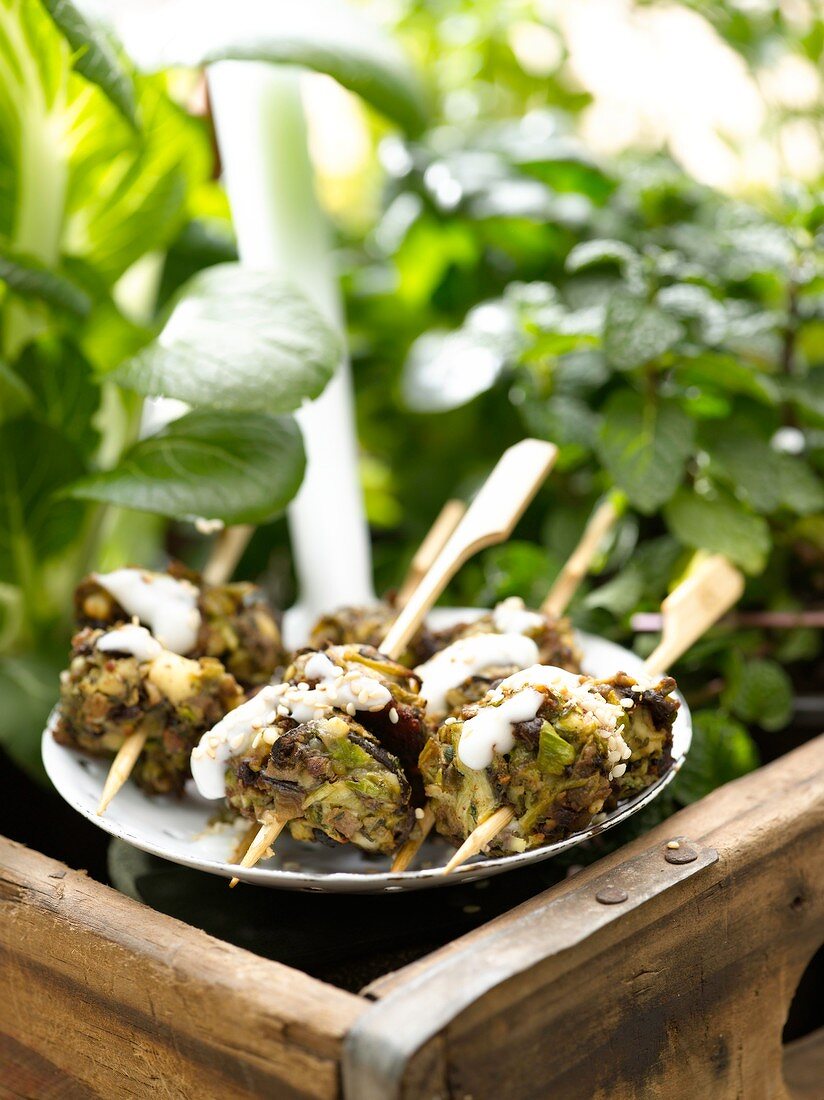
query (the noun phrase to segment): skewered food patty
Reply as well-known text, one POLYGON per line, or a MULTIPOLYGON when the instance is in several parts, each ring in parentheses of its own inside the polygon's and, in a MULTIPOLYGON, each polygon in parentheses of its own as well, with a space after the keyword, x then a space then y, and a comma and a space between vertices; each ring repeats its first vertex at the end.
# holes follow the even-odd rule
POLYGON ((679 700, 671 694, 677 686, 673 677, 663 677, 654 682, 641 683, 625 673, 619 673, 608 679, 594 681, 593 687, 607 702, 620 704, 626 711, 628 721, 623 730, 623 735, 631 751, 625 770, 615 769, 614 790, 610 802, 610 807, 618 801, 632 796, 649 786, 664 774, 672 765, 673 727, 679 708, 679 700))
POLYGON ((521 634, 533 640, 538 648, 538 659, 541 664, 554 666, 573 672, 580 672, 581 652, 576 642, 570 621, 566 618, 552 619, 540 613, 526 608, 523 600, 518 597, 510 597, 500 603, 491 611, 472 621, 460 623, 432 635, 433 653, 439 651, 459 639, 481 634, 521 634))
POLYGON ((605 700, 587 679, 558 668, 537 665, 506 678, 477 703, 466 707, 461 718, 448 717, 424 748, 419 763, 439 833, 459 844, 499 807, 510 806, 516 817, 494 840, 491 848, 499 854, 528 850, 584 829, 611 796, 614 771, 631 756, 622 732, 627 723, 625 708, 605 700))
POLYGON ((204 735, 192 755, 192 771, 199 790, 207 799, 228 796, 229 806, 260 821, 294 819, 296 835, 309 836, 317 829, 334 841, 348 840, 372 851, 389 851, 405 836, 412 819, 409 774, 403 767, 405 761, 415 768, 424 740, 423 706, 415 674, 370 647, 352 645, 299 653, 286 671, 284 682, 266 687, 204 735))
POLYGON ((165 574, 135 568, 121 569, 105 574, 92 574, 80 583, 74 596, 78 625, 104 628, 135 617, 152 632, 164 647, 182 655, 218 658, 244 688, 268 682, 285 658, 279 629, 273 612, 258 586, 243 582, 220 585, 206 585, 197 574, 173 563, 165 574))
POLYGON ((109 631, 84 627, 73 639, 69 669, 61 674, 60 719, 54 736, 57 741, 98 756, 114 757, 126 738, 140 730, 148 729, 148 738, 132 774, 139 786, 151 793, 180 792, 190 772, 190 752, 202 734, 242 701, 242 689, 219 661, 209 656, 193 660, 163 649, 145 628, 127 624, 109 631))
MULTIPOLYGON (((399 611, 390 602, 384 601, 365 607, 346 606, 320 618, 313 628, 310 637, 310 646, 320 649, 333 645, 355 644, 371 646, 378 649, 399 611)), ((424 626, 414 636, 400 662, 408 667, 426 659, 436 651, 432 633, 424 626)))
POLYGON ((302 841, 326 837, 337 843, 352 843, 365 850, 389 855, 405 840, 415 819, 410 800, 411 788, 396 757, 387 752, 369 732, 349 715, 335 714, 330 717, 311 720, 279 735, 271 746, 264 737, 257 749, 231 764, 227 787, 229 804, 244 816, 261 822, 289 817, 291 834, 302 841))

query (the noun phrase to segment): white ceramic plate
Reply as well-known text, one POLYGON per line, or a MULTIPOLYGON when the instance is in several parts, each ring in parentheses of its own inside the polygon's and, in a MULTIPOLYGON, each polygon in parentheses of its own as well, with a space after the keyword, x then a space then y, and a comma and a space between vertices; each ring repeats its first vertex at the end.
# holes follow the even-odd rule
MULTIPOLYGON (((547 859, 617 825, 651 802, 675 776, 689 751, 692 733, 690 712, 683 700, 674 726, 673 765, 663 777, 633 799, 623 803, 601 822, 558 842, 524 853, 492 858, 477 857, 448 877, 440 871, 455 849, 436 836, 428 838, 417 857, 414 869, 396 875, 389 871, 390 859, 370 856, 351 845, 336 847, 296 842, 284 832, 278 840, 276 857, 254 868, 242 870, 228 861, 248 823, 208 825, 219 804, 201 799, 190 782, 183 800, 164 796, 149 798, 129 782, 118 794, 102 818, 95 813, 110 762, 92 758, 54 742, 52 731, 55 714, 43 734, 42 759, 51 781, 66 801, 95 825, 145 851, 183 865, 257 885, 283 889, 338 892, 392 892, 446 885, 487 877, 547 859)), ((637 676, 644 663, 631 652, 595 635, 579 634, 586 672, 607 676, 621 670, 637 676)), ((440 608, 429 619, 438 628, 480 613, 440 608)))

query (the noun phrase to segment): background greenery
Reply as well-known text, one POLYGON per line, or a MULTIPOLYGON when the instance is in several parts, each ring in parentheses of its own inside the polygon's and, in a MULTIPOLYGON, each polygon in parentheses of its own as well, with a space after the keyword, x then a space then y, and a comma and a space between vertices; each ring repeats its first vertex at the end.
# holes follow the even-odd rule
MULTIPOLYGON (((579 535, 592 508, 608 492, 620 493, 624 516, 571 609, 577 624, 646 651, 653 636, 632 634, 632 615, 653 610, 701 551, 722 551, 749 575, 743 608, 780 612, 821 607, 824 588, 824 207, 816 178, 725 195, 691 179, 665 148, 640 146, 608 159, 594 155, 579 137, 590 99, 571 71, 562 27, 546 4, 399 0, 377 11, 424 75, 426 96, 418 96, 412 76, 381 85, 381 47, 352 66, 301 56, 370 100, 365 115, 374 152, 352 189, 333 199, 356 385, 364 487, 373 534, 378 591, 395 584, 446 496, 469 494, 504 447, 529 432, 561 445, 557 470, 509 544, 483 554, 460 573, 448 599, 481 604, 515 593, 538 602, 579 535), (555 36, 558 56, 538 73, 519 56, 512 30, 526 23, 555 36)), ((96 564, 160 561, 170 551, 198 564, 209 546, 190 524, 168 519, 207 482, 157 488, 157 453, 175 445, 175 433, 212 438, 218 423, 228 452, 243 446, 250 415, 272 420, 273 446, 257 471, 288 470, 277 493, 223 518, 263 520, 239 571, 262 580, 283 607, 294 597, 285 524, 275 517, 300 478, 299 441, 270 414, 289 414, 299 395, 320 389, 335 350, 321 324, 309 350, 294 343, 307 329, 304 302, 292 301, 294 341, 278 358, 233 357, 231 326, 214 370, 211 404, 158 439, 135 444, 140 392, 191 398, 188 363, 204 361, 195 327, 172 358, 153 341, 180 289, 205 315, 234 286, 227 325, 260 324, 253 305, 264 291, 279 301, 284 288, 244 286, 234 268, 197 273, 235 259, 225 200, 217 181, 208 117, 192 109, 196 80, 178 69, 140 77, 110 51, 98 80, 36 0, 0 0, 4 32, 54 44, 19 80, 5 52, 0 211, 4 364, 0 364, 0 497, 9 538, 0 533, 0 640, 3 705, 0 734, 14 753, 32 761, 67 641, 69 592, 80 573, 96 564), (19 126, 32 103, 69 138, 53 177, 20 160, 19 126), (51 188, 39 197, 37 218, 14 212, 30 172, 51 188), (277 392, 285 358, 316 363, 286 395, 277 392), (33 227, 21 262, 20 225, 33 227), (220 389, 229 360, 240 373, 220 389)), ((677 670, 696 712, 696 746, 674 797, 687 802, 757 764, 756 743, 788 725, 794 698, 821 684, 821 631, 732 625, 721 626, 693 649, 677 670)), ((821 65, 824 21, 812 5, 688 3, 741 56, 758 89, 781 57, 821 65)), ((765 134, 776 143, 801 120, 822 147, 821 107, 786 106, 764 93, 765 134)), ((53 154, 46 140, 30 156, 53 154)))

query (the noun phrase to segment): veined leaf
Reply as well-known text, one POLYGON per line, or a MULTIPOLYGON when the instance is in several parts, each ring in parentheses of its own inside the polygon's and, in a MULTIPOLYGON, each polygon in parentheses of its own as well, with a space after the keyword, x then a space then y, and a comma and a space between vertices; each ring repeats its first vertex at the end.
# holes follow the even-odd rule
POLYGON ((88 457, 99 443, 99 434, 93 423, 101 398, 100 387, 93 378, 92 367, 77 348, 67 340, 43 339, 29 345, 22 354, 17 364, 18 376, 25 380, 33 402, 32 415, 38 420, 50 425, 75 445, 88 457))
POLYGON ((267 0, 241 0, 232 4, 205 6, 198 0, 178 0, 162 5, 153 21, 146 12, 120 28, 129 53, 143 70, 154 71, 177 66, 194 67, 226 59, 251 60, 299 66, 329 75, 408 131, 419 131, 426 119, 424 90, 406 57, 390 37, 357 7, 339 0, 303 0, 299 4, 272 3, 267 0))
POLYGON ((691 490, 681 489, 665 508, 665 517, 670 530, 684 545, 724 554, 749 573, 755 574, 763 571, 771 544, 769 527, 763 518, 753 513, 732 497, 725 494, 712 498, 703 497, 691 490))
POLYGON ((673 346, 683 333, 683 328, 677 321, 662 310, 638 297, 619 291, 612 295, 608 303, 604 327, 604 348, 608 358, 618 370, 631 370, 657 358, 673 346))
POLYGON ((100 88, 123 116, 133 125, 137 124, 136 106, 134 90, 130 77, 119 60, 113 47, 102 30, 94 28, 69 0, 41 0, 44 6, 74 52, 72 62, 74 69, 100 88))
POLYGON ((758 765, 758 751, 746 728, 723 710, 701 710, 693 713, 693 742, 688 758, 674 785, 676 797, 681 801, 688 803, 696 801, 718 787, 755 769, 758 765))
POLYGON ((280 513, 299 488, 306 463, 300 431, 292 417, 274 417, 261 413, 233 413, 201 410, 184 415, 154 436, 140 441, 129 450, 115 469, 83 478, 67 489, 70 497, 97 500, 177 518, 194 519, 200 517, 222 520, 225 524, 262 523, 280 513))
POLYGON ((14 252, 6 246, 0 246, 0 279, 16 294, 24 298, 39 300, 54 308, 63 310, 81 317, 86 316, 91 308, 91 299, 85 291, 69 278, 44 264, 35 257, 14 252))
POLYGON ((792 716, 793 706, 793 689, 792 682, 787 674, 776 661, 763 658, 744 658, 735 653, 722 701, 725 706, 741 720, 758 725, 767 730, 777 730, 786 726, 792 716))
POLYGON ((340 359, 340 345, 337 335, 314 307, 296 290, 271 273, 246 269, 237 264, 220 264, 200 272, 185 285, 159 337, 113 374, 116 381, 145 395, 171 397, 197 406, 278 413, 289 412, 321 393, 340 359))
POLYGON ((603 411, 604 418, 597 440, 598 454, 618 486, 624 491, 632 504, 645 514, 653 513, 672 496, 681 481, 686 460, 693 450, 694 424, 687 414, 675 403, 666 401, 646 406, 640 395, 621 390, 610 399, 603 411))

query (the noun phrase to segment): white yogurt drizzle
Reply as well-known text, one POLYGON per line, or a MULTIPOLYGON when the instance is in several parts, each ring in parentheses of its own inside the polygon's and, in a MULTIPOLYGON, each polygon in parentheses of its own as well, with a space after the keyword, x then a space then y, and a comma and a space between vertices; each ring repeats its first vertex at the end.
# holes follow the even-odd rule
POLYGON ((130 655, 135 657, 142 662, 151 661, 158 657, 163 652, 163 648, 160 644, 145 627, 134 624, 127 624, 104 634, 97 640, 96 648, 103 652, 110 652, 130 655))
POLYGON ((149 627, 162 646, 179 654, 187 654, 195 647, 201 623, 201 616, 198 606, 199 590, 191 582, 164 574, 130 568, 122 568, 106 574, 93 574, 94 579, 117 601, 130 616, 135 616, 149 627))
POLYGON ((544 626, 544 620, 541 615, 526 608, 523 599, 513 596, 497 604, 492 613, 492 620, 495 631, 503 634, 510 633, 526 634, 544 626))
POLYGON ((422 682, 421 694, 427 701, 429 714, 437 716, 447 711, 446 694, 472 677, 492 668, 506 666, 515 666, 521 669, 537 663, 539 654, 536 643, 521 633, 501 633, 471 635, 454 642, 415 669, 422 682))
POLYGON ((464 723, 458 746, 458 757, 465 766, 473 770, 483 770, 491 765, 494 751, 505 754, 514 747, 513 724, 534 719, 546 695, 536 689, 544 686, 556 693, 561 693, 592 715, 604 730, 608 746, 607 761, 614 767, 623 759, 628 759, 631 753, 617 726, 623 715, 623 708, 609 703, 593 690, 591 680, 554 666, 534 665, 508 677, 485 697, 475 716, 464 723))
POLYGON ((224 797, 226 766, 230 760, 249 751, 261 736, 270 745, 277 739, 277 731, 272 728, 278 717, 289 717, 300 723, 325 717, 337 710, 343 710, 351 716, 358 711, 381 711, 392 701, 392 695, 388 688, 358 666, 347 670, 336 665, 326 653, 314 653, 306 662, 302 675, 306 678, 296 685, 288 682, 266 687, 250 700, 228 714, 214 727, 203 735, 191 758, 193 779, 202 796, 213 799, 224 797), (317 681, 314 687, 305 681, 317 681))

